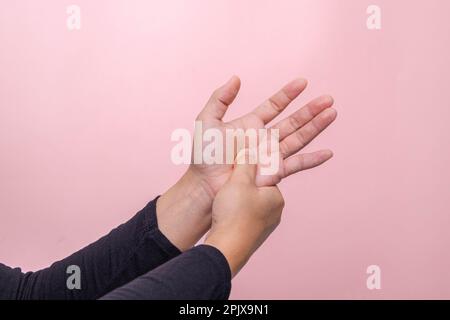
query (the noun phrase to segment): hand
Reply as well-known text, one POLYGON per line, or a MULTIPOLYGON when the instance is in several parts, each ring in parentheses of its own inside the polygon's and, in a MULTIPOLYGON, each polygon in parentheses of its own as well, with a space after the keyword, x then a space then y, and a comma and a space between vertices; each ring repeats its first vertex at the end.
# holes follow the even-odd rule
MULTIPOLYGON (((225 164, 215 164, 211 165, 199 164, 192 164, 180 180, 159 198, 157 204, 157 217, 160 230, 176 246, 183 251, 188 249, 196 243, 211 226, 211 208, 215 195, 228 179, 232 171, 233 165, 225 164)), ((336 119, 336 110, 332 109, 333 99, 329 96, 323 96, 313 100, 300 109, 271 127, 279 130, 280 150, 280 166, 277 174, 269 176, 256 175, 256 186, 274 186, 283 178, 297 172, 318 166, 332 157, 332 152, 328 150, 323 150, 311 153, 296 154, 336 119)), ((240 87, 240 79, 233 76, 228 82, 213 93, 206 105, 196 119, 203 121, 203 129, 216 128, 222 131, 228 129, 258 129, 263 128, 276 117, 306 88, 307 82, 303 79, 297 79, 289 83, 251 112, 237 119, 227 122, 222 121, 226 111, 237 95, 240 87)))
MULTIPOLYGON (((275 185, 284 178, 297 172, 315 167, 330 159, 332 155, 331 150, 323 150, 315 152, 295 155, 335 120, 337 114, 336 110, 331 108, 334 100, 329 96, 323 96, 311 101, 305 106, 285 119, 270 127, 279 130, 280 156, 280 165, 276 174, 262 176, 258 172, 255 183, 259 186, 268 186, 275 185)), ((203 124, 203 130, 214 128, 218 129, 224 133, 226 129, 259 129, 263 128, 283 111, 308 85, 305 79, 297 79, 289 83, 251 112, 241 117, 225 123, 223 119, 229 105, 235 100, 240 88, 240 80, 235 75, 228 82, 213 93, 205 107, 197 117, 203 124)), ((213 194, 217 193, 231 173, 232 165, 228 164, 192 164, 189 169, 194 175, 199 177, 210 189, 213 194)))
MULTIPOLYGON (((219 191, 213 203, 212 212, 212 225, 211 230, 204 243, 215 247, 223 253, 229 264, 233 276, 237 274, 250 257, 279 224, 284 203, 283 198, 277 186, 267 187, 256 187, 257 164, 236 164, 229 180, 219 191)), ((238 157, 245 157, 244 151, 240 153, 238 157)))

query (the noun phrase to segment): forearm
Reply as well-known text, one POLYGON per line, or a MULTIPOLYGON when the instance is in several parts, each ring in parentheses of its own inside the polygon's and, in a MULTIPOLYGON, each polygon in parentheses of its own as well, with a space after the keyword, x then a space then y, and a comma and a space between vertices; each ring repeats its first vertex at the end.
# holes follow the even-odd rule
POLYGON ((53 264, 48 268, 36 272, 22 273, 20 269, 11 269, 5 266, 0 267, 0 299, 95 299, 164 263, 180 253, 158 229, 154 200, 131 219, 97 241, 66 258, 53 264), (66 273, 67 268, 72 265, 78 266, 81 272, 80 277, 81 289, 70 290, 67 286, 67 278, 71 275, 66 273))
POLYGON ((223 300, 228 298, 231 288, 231 275, 228 264, 222 253, 212 246, 201 245, 187 251, 150 272, 113 291, 102 298, 108 300, 127 300, 132 299, 145 300, 172 299, 195 300, 223 300))

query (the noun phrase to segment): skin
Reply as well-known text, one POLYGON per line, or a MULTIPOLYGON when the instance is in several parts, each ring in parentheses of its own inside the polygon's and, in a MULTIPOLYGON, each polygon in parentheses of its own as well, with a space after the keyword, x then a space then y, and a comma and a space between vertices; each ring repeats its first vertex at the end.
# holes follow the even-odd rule
MULTIPOLYGON (((315 167, 330 159, 333 155, 330 150, 322 150, 310 153, 297 153, 302 149, 332 123, 336 119, 337 113, 332 107, 334 102, 331 96, 326 95, 316 98, 289 116, 271 126, 268 124, 273 120, 296 98, 303 92, 307 85, 307 81, 303 79, 296 79, 288 83, 279 91, 265 101, 251 112, 226 123, 223 119, 227 110, 238 94, 240 87, 240 79, 234 75, 228 82, 214 91, 206 105, 196 119, 203 122, 204 130, 211 128, 216 128, 222 131, 228 128, 242 129, 277 128, 280 133, 280 167, 278 173, 272 176, 261 176, 257 171, 255 177, 255 188, 268 187, 273 187, 283 179, 295 173, 315 167)), ((177 183, 164 193, 157 201, 157 217, 160 230, 170 241, 182 251, 191 248, 212 227, 212 220, 213 202, 216 196, 229 179, 233 171, 233 165, 227 164, 201 165, 191 164, 186 172, 177 183)))
POLYGON ((279 224, 281 219, 281 215, 284 205, 284 200, 277 186, 267 187, 260 187, 256 186, 257 165, 244 163, 236 165, 229 179, 216 195, 212 209, 212 227, 204 243, 213 246, 220 250, 226 258, 229 264, 233 278, 245 264, 251 256, 279 224))

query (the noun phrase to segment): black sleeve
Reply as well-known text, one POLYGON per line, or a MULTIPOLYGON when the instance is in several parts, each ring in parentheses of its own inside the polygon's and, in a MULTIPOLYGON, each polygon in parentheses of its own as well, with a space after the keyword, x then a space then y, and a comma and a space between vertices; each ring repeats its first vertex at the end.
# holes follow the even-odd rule
POLYGON ((100 299, 109 300, 121 300, 125 299, 142 300, 224 300, 228 298, 231 288, 231 272, 228 263, 222 253, 214 247, 206 245, 200 245, 189 250, 151 271, 127 284, 109 293, 100 299))
POLYGON ((181 253, 179 250, 171 244, 158 228, 156 216, 156 198, 128 221, 118 227, 102 238, 68 257, 53 264, 48 268, 35 272, 22 273, 20 268, 12 269, 0 263, 0 299, 96 299, 155 268, 181 253), (67 273, 68 267, 74 265, 80 268, 80 289, 69 289, 66 282, 72 273, 67 273))

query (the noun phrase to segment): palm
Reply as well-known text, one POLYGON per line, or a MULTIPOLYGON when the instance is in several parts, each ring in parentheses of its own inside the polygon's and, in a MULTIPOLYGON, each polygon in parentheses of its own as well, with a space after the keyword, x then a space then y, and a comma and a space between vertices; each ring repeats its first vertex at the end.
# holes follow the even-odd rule
MULTIPOLYGON (((323 150, 312 153, 299 154, 295 155, 329 125, 336 119, 336 111, 331 108, 333 101, 331 97, 325 96, 315 99, 299 110, 270 128, 266 125, 282 112, 306 87, 306 81, 302 79, 292 81, 250 113, 226 123, 222 120, 228 107, 236 96, 241 83, 237 77, 233 77, 228 83, 216 90, 198 117, 203 123, 203 129, 215 128, 225 133, 225 129, 250 129, 273 128, 279 130, 280 137, 279 141, 280 145, 279 164, 277 173, 272 175, 262 175, 258 172, 256 179, 257 186, 270 186, 278 184, 282 179, 294 173, 320 165, 332 156, 331 150, 323 150)), ((203 178, 216 193, 228 179, 233 169, 233 165, 227 164, 192 164, 191 169, 203 178)))

